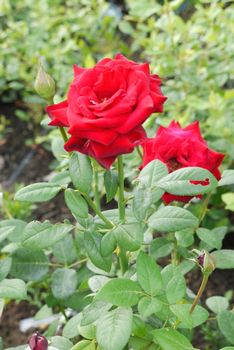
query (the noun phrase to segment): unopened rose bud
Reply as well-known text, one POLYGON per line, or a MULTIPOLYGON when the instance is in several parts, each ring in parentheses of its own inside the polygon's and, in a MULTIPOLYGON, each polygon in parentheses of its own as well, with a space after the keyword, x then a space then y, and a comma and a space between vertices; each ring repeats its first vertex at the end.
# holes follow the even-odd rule
POLYGON ((39 67, 37 75, 35 82, 34 87, 39 96, 45 99, 45 100, 49 100, 53 98, 55 94, 55 83, 53 79, 44 69, 41 63, 39 63, 39 67))
POLYGON ((212 273, 215 269, 215 263, 214 259, 208 252, 204 250, 205 251, 200 252, 199 257, 198 255, 197 260, 199 264, 201 267, 203 274, 208 274, 208 275, 212 273))
POLYGON ((37 331, 35 334, 34 332, 29 340, 29 346, 31 350, 47 350, 48 348, 48 342, 46 338, 38 333, 37 331))

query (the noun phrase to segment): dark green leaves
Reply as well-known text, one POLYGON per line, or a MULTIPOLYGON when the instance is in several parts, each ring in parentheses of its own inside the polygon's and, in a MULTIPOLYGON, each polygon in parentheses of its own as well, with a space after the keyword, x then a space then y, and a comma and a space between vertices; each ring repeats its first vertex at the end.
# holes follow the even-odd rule
POLYGON ((94 265, 103 270, 109 272, 111 268, 112 262, 112 255, 106 256, 102 256, 101 251, 101 244, 102 236, 100 233, 96 232, 91 232, 87 231, 84 236, 84 243, 87 254, 94 265))
POLYGON ((32 251, 31 249, 20 248, 13 252, 12 259, 12 263, 11 272, 12 276, 22 279, 26 281, 36 281, 40 279, 48 273, 49 260, 42 250, 36 250, 32 251))
POLYGON ((102 350, 122 350, 127 343, 132 331, 132 309, 128 308, 117 308, 105 314, 98 320, 97 325, 97 332, 96 334, 98 343, 102 350))
POLYGON ((107 202, 111 201, 114 198, 118 188, 118 178, 117 173, 111 170, 107 171, 106 171, 104 175, 104 182, 106 193, 106 198, 107 202))
POLYGON ((22 243, 25 248, 34 249, 36 250, 46 248, 52 246, 57 242, 65 237, 73 228, 73 226, 69 224, 58 224, 52 225, 50 222, 46 221, 43 224, 37 221, 33 221, 26 226, 23 236, 22 243))
POLYGON ((61 186, 55 183, 43 182, 39 183, 37 183, 29 185, 23 188, 16 192, 15 197, 15 199, 20 201, 37 202, 43 202, 48 201, 57 195, 57 194, 62 188, 61 186))
POLYGON ((12 299, 16 300, 27 299, 27 292, 25 283, 22 280, 18 279, 5 279, 0 282, 0 298, 12 299))
POLYGON ((51 286, 53 295, 58 299, 65 299, 74 293, 76 289, 77 283, 77 275, 75 270, 71 269, 63 268, 59 268, 54 271, 52 275, 52 282, 51 286))
POLYGON ((71 178, 74 185, 80 192, 87 193, 91 190, 93 172, 92 168, 91 163, 88 157, 80 153, 74 152, 73 152, 70 158, 69 165, 69 169, 71 178))
POLYGON ((174 171, 161 179, 161 180, 157 182, 157 186, 165 191, 175 195, 183 195, 194 196, 199 194, 203 194, 209 192, 218 185, 216 178, 207 170, 202 168, 196 167, 187 167, 174 171), (198 184, 194 184, 190 181, 205 181, 205 180, 209 183, 206 185, 198 184))
POLYGON ((216 268, 223 269, 230 269, 234 268, 234 250, 222 249, 224 250, 218 250, 211 253, 211 256, 214 258, 215 262, 216 268))
POLYGON ((119 279, 114 279, 106 283, 98 293, 96 297, 97 300, 101 300, 118 306, 129 307, 133 305, 137 304, 141 291, 137 283, 127 279, 121 278, 117 278, 119 279))
POLYGON ((231 344, 234 344, 234 331, 233 333, 234 325, 234 313, 233 311, 229 311, 225 310, 218 314, 218 325, 220 329, 223 334, 231 344))
POLYGON ((88 214, 88 206, 86 202, 82 196, 76 191, 71 189, 67 189, 65 192, 65 201, 68 207, 71 211, 74 216, 79 218, 79 217, 83 218, 87 218, 88 214))
POLYGON ((141 286, 145 292, 152 296, 154 296, 158 294, 161 290, 162 286, 162 279, 159 266, 156 264, 152 258, 142 252, 141 251, 137 258, 137 262, 136 264, 138 281, 141 286))
POLYGON ((158 160, 153 160, 144 167, 140 173, 138 178, 140 182, 144 187, 148 188, 152 188, 157 186, 157 182, 168 174, 168 170, 166 165, 162 162, 158 160))
POLYGON ((223 172, 221 180, 219 182, 219 186, 230 185, 234 184, 234 170, 228 169, 229 170, 224 170, 224 172, 223 172))
POLYGON ((182 208, 170 206, 167 206, 160 209, 152 215, 149 219, 149 226, 159 231, 170 232, 178 231, 184 229, 191 228, 195 228, 198 224, 198 219, 191 213, 187 210, 182 208))
POLYGON ((164 350, 195 350, 195 349, 186 337, 177 331, 173 329, 165 328, 161 329, 157 329, 152 332, 154 339, 159 346, 164 350))

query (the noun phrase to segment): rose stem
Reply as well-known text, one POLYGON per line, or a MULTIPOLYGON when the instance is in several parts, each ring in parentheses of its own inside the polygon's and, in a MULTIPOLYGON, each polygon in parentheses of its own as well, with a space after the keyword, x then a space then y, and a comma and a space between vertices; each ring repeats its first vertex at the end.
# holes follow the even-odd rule
POLYGON ((94 172, 94 182, 93 186, 94 198, 95 203, 99 210, 100 208, 100 204, 99 189, 99 185, 98 187, 99 182, 98 179, 99 181, 98 174, 98 166, 96 161, 94 160, 96 159, 92 159, 92 161, 94 172))
MULTIPOLYGON (((123 164, 123 160, 122 156, 119 156, 118 159, 117 163, 118 167, 118 180, 119 184, 118 197, 119 219, 121 223, 125 221, 125 207, 124 188, 124 175, 123 164)), ((119 258, 119 262, 122 273, 123 274, 124 274, 128 267, 128 260, 125 249, 123 247, 119 247, 119 255, 118 253, 119 258)))
POLYGON ((106 218, 90 197, 90 196, 85 193, 81 192, 82 195, 85 199, 89 205, 93 210, 102 220, 108 227, 108 228, 112 228, 114 227, 113 223, 106 218))
POLYGON ((201 297, 204 291, 207 284, 209 278, 209 274, 204 274, 203 277, 202 282, 199 289, 197 294, 190 309, 189 313, 192 314, 192 312, 193 312, 201 297))
POLYGON ((59 129, 62 137, 64 141, 65 144, 68 140, 68 138, 66 132, 64 128, 60 126, 59 129))
POLYGON ((118 159, 118 176, 119 184, 118 199, 119 217, 120 221, 122 221, 122 223, 125 219, 125 208, 124 189, 124 176, 123 165, 123 161, 122 156, 119 156, 118 159))

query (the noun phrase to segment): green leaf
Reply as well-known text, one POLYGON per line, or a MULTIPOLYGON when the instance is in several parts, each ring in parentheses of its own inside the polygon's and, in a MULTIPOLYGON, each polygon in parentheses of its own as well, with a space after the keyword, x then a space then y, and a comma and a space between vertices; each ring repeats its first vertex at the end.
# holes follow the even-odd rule
POLYGON ((37 250, 45 248, 52 246, 57 242, 65 237, 73 228, 73 226, 69 224, 51 224, 50 222, 46 221, 42 223, 37 221, 33 221, 27 225, 24 231, 22 242, 23 246, 26 248, 37 250))
POLYGON ((29 185, 23 188, 16 192, 15 196, 15 200, 21 201, 34 202, 43 202, 48 201, 56 196, 58 193, 62 188, 61 186, 55 183, 45 182, 40 182, 42 183, 37 183, 29 185))
POLYGON ((104 285, 105 284, 110 280, 107 276, 97 275, 93 275, 95 276, 90 277, 88 281, 89 288, 90 288, 92 292, 96 292, 100 290, 104 285))
POLYGON ((152 241, 150 247, 150 255, 156 260, 159 258, 167 256, 170 254, 173 248, 173 244, 172 242, 167 240, 166 238, 160 237, 161 238, 157 238, 152 241))
POLYGON ((222 199, 225 204, 225 209, 232 211, 234 211, 234 193, 230 192, 222 194, 221 199, 222 197, 222 199))
POLYGON ((133 204, 133 212, 135 216, 138 220, 143 220, 146 218, 147 212, 150 207, 152 203, 152 197, 150 189, 141 188, 137 188, 134 193, 133 204))
POLYGON ((198 224, 198 219, 191 213, 187 210, 182 208, 170 206, 167 206, 160 209, 153 214, 149 219, 149 226, 155 229, 156 230, 163 232, 172 232, 181 230, 189 228, 193 228, 197 226, 198 224))
POLYGON ((221 180, 219 182, 219 186, 231 185, 234 184, 234 170, 230 169, 232 170, 224 170, 224 172, 223 172, 221 180))
POLYGON ((133 251, 138 250, 143 242, 144 238, 144 232, 142 224, 138 222, 134 222, 132 223, 128 223, 121 225, 118 226, 114 229, 111 231, 114 233, 116 241, 118 242, 118 244, 126 250, 133 251))
POLYGON ((102 236, 100 233, 96 232, 91 232, 87 231, 84 236, 84 243, 86 251, 90 259, 94 265, 103 270, 107 272, 109 272, 111 268, 112 262, 112 255, 111 255, 104 257, 101 254, 101 244, 102 236))
POLYGON ((111 170, 109 170, 105 172, 104 177, 104 184, 106 192, 106 199, 108 203, 110 201, 114 198, 118 188, 118 176, 116 172, 111 170))
POLYGON ((219 350, 234 350, 234 346, 232 347, 233 346, 229 346, 221 349, 219 350))
POLYGON ((18 248, 20 249, 15 250, 12 256, 12 262, 11 275, 18 278, 22 279, 26 281, 37 281, 46 275, 49 269, 49 260, 42 250, 36 250, 32 251, 28 249, 22 248, 18 248))
POLYGON ((162 279, 159 266, 156 263, 151 257, 142 252, 140 252, 137 258, 136 263, 137 276, 138 280, 139 283, 145 292, 152 296, 156 295, 161 291, 162 287, 162 279))
POLYGON ((186 291, 186 285, 184 277, 180 273, 176 273, 168 283, 166 289, 166 295, 169 303, 176 303, 176 302, 181 300, 184 296, 186 291))
POLYGON ((233 333, 234 325, 234 313, 233 311, 229 311, 225 310, 218 314, 218 319, 217 317, 218 323, 218 325, 220 330, 227 340, 232 344, 234 344, 234 331, 233 333))
MULTIPOLYGON (((157 187, 157 184, 161 178, 165 177, 168 173, 168 170, 166 165, 160 161, 158 160, 153 160, 144 167, 141 171, 138 178, 141 184, 145 186, 146 188, 150 188, 157 187)), ((165 191, 162 191, 162 195, 163 193, 165 191)))
POLYGON ((66 187, 71 181, 70 174, 68 170, 63 170, 65 171, 62 171, 58 173, 56 173, 53 177, 49 179, 49 182, 55 183, 61 186, 62 186, 66 187))
POLYGON ((77 257, 77 254, 75 246, 74 247, 74 242, 71 235, 69 235, 71 234, 67 235, 62 239, 53 245, 52 250, 57 262, 63 264, 68 265, 72 263, 77 257))
POLYGON ((157 312, 161 310, 163 306, 163 304, 160 300, 155 298, 144 297, 140 299, 138 306, 138 310, 141 315, 145 318, 146 318, 157 312))
POLYGON ((77 275, 75 270, 74 269, 62 268, 58 268, 53 272, 52 277, 51 286, 53 295, 58 299, 65 299, 74 293, 76 289, 77 285, 77 275))
POLYGON ((82 318, 82 314, 80 313, 71 318, 65 325, 63 329, 63 331, 62 335, 67 338, 71 339, 74 338, 79 335, 78 326, 80 323, 82 318))
POLYGON ((11 268, 12 260, 10 257, 6 257, 8 258, 2 259, 0 261, 0 281, 6 278, 11 268))
POLYGON ((183 195, 194 196, 205 193, 209 192, 218 185, 218 182, 212 173, 207 170, 203 168, 195 167, 187 167, 176 170, 164 177, 157 183, 157 187, 158 187, 171 194, 178 195, 183 195), (210 180, 208 185, 194 184, 190 181, 205 181, 206 179, 210 180))
POLYGON ((183 323, 179 326, 191 329, 196 327, 203 323, 208 319, 209 315, 209 314, 206 309, 205 309, 199 305, 196 306, 192 314, 190 314, 191 305, 189 304, 175 304, 177 305, 172 305, 171 304, 170 309, 177 317, 177 318, 183 323))
POLYGON ((4 241, 5 239, 9 239, 9 235, 14 231, 14 227, 6 227, 8 226, 0 228, 0 243, 4 241))
POLYGON ((70 340, 61 336, 55 336, 50 339, 51 343, 50 345, 53 347, 54 347, 59 350, 70 350, 72 348, 73 344, 70 340))
POLYGON ((96 324, 92 323, 93 324, 89 324, 85 326, 81 326, 79 323, 78 328, 80 335, 84 338, 86 338, 91 340, 96 338, 96 324))
POLYGON ((77 191, 70 189, 66 189, 65 194, 65 200, 66 204, 71 211, 74 216, 76 217, 87 218, 88 216, 88 206, 85 200, 77 191))
POLYGON ((89 340, 83 340, 73 346, 71 349, 72 350, 96 350, 95 343, 94 343, 89 340))
MULTIPOLYGON (((4 220, 0 222, 0 227, 4 228, 2 230, 1 228, 0 234, 1 232, 4 236, 4 233, 5 232, 4 227, 7 231, 9 229, 7 237, 11 242, 20 242, 22 238, 22 235, 27 223, 24 221, 16 219, 10 219, 8 220, 4 220)), ((6 238, 5 236, 4 239, 6 238)))
POLYGON ((0 282, 0 298, 11 299, 18 300, 22 300, 27 299, 27 292, 25 282, 19 279, 5 279, 0 282))
POLYGON ((152 333, 155 341, 159 344, 162 349, 163 350, 196 350, 185 336, 175 330, 167 328, 162 328, 164 329, 158 329, 153 331, 152 333))
POLYGON ((176 231, 175 234, 176 239, 179 246, 184 247, 188 247, 192 245, 194 241, 194 234, 193 236, 194 231, 192 230, 187 229, 187 230, 176 231))
POLYGON ((81 326, 85 326, 95 322, 98 319, 111 308, 111 304, 108 304, 104 302, 100 301, 94 301, 85 308, 82 313, 82 319, 80 324, 81 326))
POLYGON ((97 325, 97 341, 102 350, 123 350, 128 341, 131 334, 132 328, 132 309, 118 308, 105 314, 98 320, 97 325))
POLYGON ((137 283, 127 279, 121 278, 117 278, 119 279, 113 279, 106 283, 98 293, 96 296, 96 300, 101 300, 114 305, 126 307, 129 307, 133 305, 137 304, 141 291, 137 283))
POLYGON ((229 304, 228 300, 224 297, 220 296, 214 296, 212 297, 211 297, 206 300, 206 304, 211 311, 217 314, 218 314, 223 311, 229 308, 229 304))
POLYGON ((87 193, 91 190, 92 182, 93 172, 90 160, 87 156, 77 152, 73 152, 70 158, 69 165, 69 169, 71 178, 74 185, 80 192, 87 193))
POLYGON ((218 250, 211 253, 211 256, 214 258, 215 262, 216 268, 223 269, 230 269, 234 268, 234 250, 222 249, 224 250, 218 250))
POLYGON ((108 256, 108 255, 112 254, 115 249, 117 244, 113 231, 112 230, 108 232, 103 236, 103 237, 101 241, 101 255, 104 257, 108 256))
POLYGON ((222 246, 222 241, 225 236, 227 231, 227 227, 218 227, 212 230, 209 230, 205 228, 198 228, 198 230, 196 232, 199 238, 209 246, 213 248, 220 249, 222 246))

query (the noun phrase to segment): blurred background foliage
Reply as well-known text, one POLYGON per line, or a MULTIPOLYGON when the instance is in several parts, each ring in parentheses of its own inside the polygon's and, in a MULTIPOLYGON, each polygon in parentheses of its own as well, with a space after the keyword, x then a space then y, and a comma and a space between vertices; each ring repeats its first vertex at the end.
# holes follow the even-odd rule
MULTIPOLYGON (((41 58, 47 69, 57 82, 57 101, 63 98, 66 93, 68 85, 72 78, 72 66, 75 63, 89 68, 98 60, 105 56, 113 57, 115 53, 121 52, 131 58, 143 61, 149 61, 153 72, 159 74, 163 81, 163 91, 168 97, 164 114, 159 116, 155 122, 166 125, 171 118, 181 121, 183 125, 196 119, 201 121, 203 131, 215 148, 228 154, 228 163, 234 160, 234 103, 234 49, 234 14, 232 1, 202 0, 176 0, 172 1, 142 0, 109 1, 105 0, 43 0, 39 1, 29 0, 1 0, 0 5, 0 90, 2 102, 10 102, 19 101, 30 110, 28 114, 18 109, 17 116, 30 122, 30 118, 40 119, 41 109, 37 110, 43 103, 33 90, 33 84, 36 74, 38 58, 41 58)), ((153 126, 156 118, 152 117, 148 122, 148 126, 153 126)))
MULTIPOLYGON (((81 66, 91 67, 100 59, 106 56, 112 57, 118 52, 138 61, 146 61, 150 63, 152 72, 159 74, 163 83, 163 92, 168 98, 163 114, 153 116, 147 120, 146 125, 149 135, 153 135, 159 124, 167 125, 171 119, 179 120, 183 126, 197 119, 201 122, 201 131, 213 148, 226 154, 225 167, 232 167, 234 158, 234 39, 234 20, 233 1, 221 0, 111 0, 38 0, 0 0, 0 86, 1 102, 14 104, 16 108, 15 113, 17 117, 26 122, 28 127, 34 130, 34 136, 40 129, 38 125, 42 118, 45 103, 36 95, 33 86, 38 66, 38 59, 41 59, 46 69, 55 79, 57 86, 56 103, 64 98, 73 75, 72 66, 75 63, 81 66)), ((4 136, 11 126, 2 114, 0 134, 4 136)), ((45 141, 46 137, 39 134, 36 140, 40 143, 45 141)))

